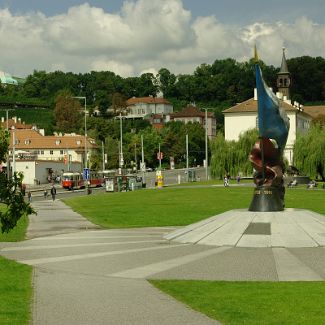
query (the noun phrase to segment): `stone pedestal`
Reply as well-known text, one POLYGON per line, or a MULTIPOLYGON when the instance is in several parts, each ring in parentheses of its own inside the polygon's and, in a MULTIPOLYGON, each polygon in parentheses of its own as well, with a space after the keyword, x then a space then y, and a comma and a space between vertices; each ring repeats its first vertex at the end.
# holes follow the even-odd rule
POLYGON ((279 211, 283 211, 284 209, 284 205, 282 200, 281 197, 280 189, 276 187, 273 187, 259 186, 254 189, 254 195, 248 211, 266 212, 279 211))

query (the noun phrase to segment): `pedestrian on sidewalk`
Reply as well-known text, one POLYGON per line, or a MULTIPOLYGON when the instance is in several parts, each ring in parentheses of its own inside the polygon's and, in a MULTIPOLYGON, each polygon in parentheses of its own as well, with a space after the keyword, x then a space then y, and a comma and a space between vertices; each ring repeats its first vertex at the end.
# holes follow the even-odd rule
POLYGON ((48 193, 47 189, 44 189, 43 195, 44 193, 44 199, 47 199, 48 195, 48 193))
POLYGON ((31 202, 32 200, 32 196, 31 191, 28 191, 28 196, 27 194, 28 198, 28 201, 31 202))
POLYGON ((51 192, 53 202, 55 199, 56 193, 56 189, 54 185, 52 185, 51 192))

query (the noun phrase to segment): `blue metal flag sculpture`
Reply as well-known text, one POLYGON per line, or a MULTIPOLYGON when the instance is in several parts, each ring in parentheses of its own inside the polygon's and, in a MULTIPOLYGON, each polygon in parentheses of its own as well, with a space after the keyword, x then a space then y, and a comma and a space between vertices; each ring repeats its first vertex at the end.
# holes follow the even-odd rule
MULTIPOLYGON (((259 139, 255 144, 250 154, 249 158, 255 170, 254 179, 256 186, 254 197, 249 209, 251 211, 281 211, 284 207, 284 194, 283 175, 284 171, 283 152, 287 141, 289 128, 289 120, 284 110, 280 107, 278 99, 268 87, 263 79, 260 67, 257 62, 255 66, 256 78, 256 83, 258 99, 258 115, 259 139)), ((256 48, 255 55, 257 59, 256 48)))
POLYGON ((265 138, 274 139, 276 142, 278 147, 282 153, 285 147, 287 141, 289 128, 289 120, 284 110, 280 107, 279 102, 277 98, 274 94, 268 87, 263 79, 261 69, 257 63, 255 66, 256 79, 256 83, 258 99, 258 113, 259 133, 261 137, 265 138))

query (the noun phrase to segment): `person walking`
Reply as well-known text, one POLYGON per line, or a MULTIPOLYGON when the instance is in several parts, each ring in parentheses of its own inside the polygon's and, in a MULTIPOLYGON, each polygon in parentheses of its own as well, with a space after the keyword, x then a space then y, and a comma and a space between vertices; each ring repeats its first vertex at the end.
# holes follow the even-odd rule
POLYGON ((48 195, 48 193, 47 189, 44 189, 43 195, 44 193, 44 199, 47 199, 48 195))
POLYGON ((54 185, 52 185, 51 192, 53 202, 55 199, 56 193, 56 189, 54 185))
POLYGON ((227 174, 224 176, 224 186, 227 187, 229 186, 229 180, 227 174))
POLYGON ((31 202, 32 200, 32 196, 31 191, 28 191, 28 201, 31 202))

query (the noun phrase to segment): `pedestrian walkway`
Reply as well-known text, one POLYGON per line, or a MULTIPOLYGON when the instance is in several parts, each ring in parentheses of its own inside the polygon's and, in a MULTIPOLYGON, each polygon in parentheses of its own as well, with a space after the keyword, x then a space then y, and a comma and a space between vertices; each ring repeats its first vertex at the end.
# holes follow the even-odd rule
POLYGON ((35 293, 34 312, 34 324, 154 324, 181 324, 217 324, 217 322, 189 308, 153 287, 147 279, 191 279, 245 281, 323 281, 325 277, 325 247, 254 247, 194 245, 190 243, 179 243, 166 240, 165 236, 176 229, 172 227, 102 230, 91 224, 57 200, 53 202, 41 201, 33 203, 38 212, 31 223, 29 232, 30 240, 17 243, 5 243, 0 253, 4 256, 35 267, 34 278, 35 293), (38 232, 44 234, 40 238, 38 232))
POLYGON ((28 234, 29 240, 17 243, 3 243, 0 254, 23 263, 34 266, 34 290, 33 323, 38 325, 71 324, 115 324, 154 324, 168 325, 172 324, 207 325, 217 324, 217 322, 199 313, 194 311, 155 288, 144 278, 125 278, 112 274, 129 268, 138 267, 148 262, 156 262, 163 257, 182 255, 182 251, 186 246, 177 244, 172 246, 161 237, 172 229, 166 228, 156 228, 127 230, 101 230, 64 205, 61 201, 44 200, 33 203, 34 208, 38 211, 37 216, 32 216, 28 234))

